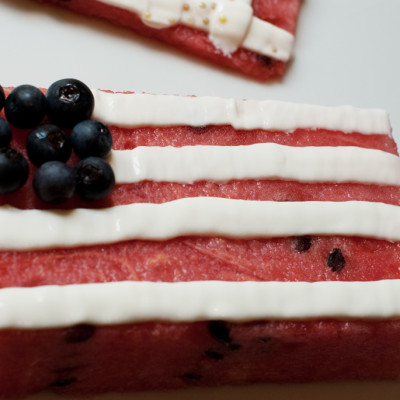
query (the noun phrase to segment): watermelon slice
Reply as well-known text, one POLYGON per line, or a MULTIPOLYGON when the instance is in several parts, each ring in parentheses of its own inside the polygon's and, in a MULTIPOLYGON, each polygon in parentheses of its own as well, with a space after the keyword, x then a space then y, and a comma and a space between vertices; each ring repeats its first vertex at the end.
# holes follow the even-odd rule
MULTIPOLYGON (((226 109, 233 101, 220 99, 107 93, 96 91, 95 117, 109 124, 115 142, 111 162, 115 164, 119 151, 173 149, 182 151, 199 149, 236 151, 254 145, 275 144, 280 151, 309 149, 313 157, 321 151, 339 151, 338 162, 315 170, 334 169, 334 177, 309 180, 283 178, 281 174, 255 178, 250 175, 221 181, 213 178, 183 182, 142 178, 134 182, 119 182, 109 199, 89 203, 74 197, 62 206, 67 210, 59 220, 62 243, 51 245, 49 241, 57 237, 57 223, 47 232, 46 217, 60 214, 33 196, 29 181, 19 192, 0 196, 3 225, 0 229, 0 303, 2 307, 0 338, 0 396, 5 397, 23 396, 43 390, 78 395, 106 392, 268 382, 300 382, 347 379, 398 379, 400 372, 399 338, 400 326, 399 311, 387 312, 395 292, 384 290, 387 308, 371 311, 380 298, 374 284, 398 284, 400 249, 397 232, 384 234, 347 233, 329 226, 327 234, 306 229, 289 234, 244 237, 209 233, 175 234, 173 238, 156 239, 136 237, 84 244, 68 244, 67 225, 77 208, 101 218, 110 211, 132 206, 161 206, 184 200, 220 200, 230 207, 237 200, 245 200, 244 204, 271 204, 291 211, 293 206, 327 204, 369 204, 377 213, 389 206, 390 213, 383 226, 396 225, 400 196, 397 170, 392 178, 385 165, 400 165, 386 113, 381 111, 290 105, 272 102, 276 115, 281 115, 270 128, 249 124, 241 126, 247 102, 236 102, 234 123, 217 112, 210 117, 209 110, 226 109), (267 303, 274 303, 275 296, 285 302, 262 315, 233 317, 229 302, 239 305, 250 300, 240 284, 282 284, 267 303), (366 175, 360 167, 359 177, 340 181, 335 178, 348 150, 367 155, 366 167, 372 163, 366 175), (311 299, 301 316, 292 311, 293 301, 282 293, 298 284, 309 283, 303 297, 311 299), (177 284, 183 284, 184 301, 168 303, 181 290, 179 285, 159 300, 152 290, 140 292, 148 283, 164 289, 177 284), (192 318, 191 311, 195 298, 200 298, 199 307, 210 303, 214 313, 192 318), (367 296, 352 296, 345 284, 373 284, 367 296), (223 285, 209 291, 209 285, 236 283, 237 295, 224 298, 223 285), (100 293, 95 303, 101 305, 96 315, 86 313, 92 291, 100 293), (136 317, 119 319, 120 311, 128 302, 129 307, 138 304, 136 317), (300 109, 293 128, 286 125, 292 114, 278 113, 286 107, 300 109), (318 284, 328 284, 324 303, 323 295, 308 296, 318 284), (152 317, 142 314, 153 303, 165 310, 152 317), (347 312, 355 304, 365 305, 366 311, 347 312), (227 314, 212 305, 215 297, 226 308, 227 314), (179 309, 181 314, 169 318, 170 305, 179 309), (376 170, 385 172, 371 182, 369 174, 376 170), (133 297, 124 288, 137 283, 133 297), (184 122, 194 109, 197 120, 184 122), (32 212, 39 212, 38 223, 33 222, 32 212), (23 218, 17 227, 14 211, 23 218), (318 124, 306 119, 317 114, 318 124), (193 282, 205 292, 190 289, 193 282), (146 110, 150 110, 151 126, 146 119, 146 110), (74 294, 65 297, 63 289, 74 294), (319 303, 327 305, 320 313, 319 303), (108 292, 118 284, 117 292, 108 292), (131 109, 131 98, 137 104, 131 109)), ((170 211, 155 223, 150 223, 153 211, 145 219, 145 230, 160 226, 180 225, 178 218, 167 219, 176 211, 170 211)), ((182 159, 168 153, 167 164, 161 164, 161 170, 178 163, 172 174, 192 168, 194 161, 182 168, 182 159)), ((25 132, 14 129, 12 146, 24 152, 25 132)), ((207 207, 185 216, 190 221, 198 214, 207 218, 207 207)), ((200 165, 200 174, 212 158, 211 151, 200 165)), ((123 230, 123 220, 113 216, 113 225, 123 230)), ((264 110, 268 103, 258 102, 251 110, 264 110)), ((79 220, 72 239, 85 227, 79 220)), ((127 225, 141 225, 140 214, 127 225)), ((367 212, 358 225, 375 217, 367 212)), ((354 168, 364 161, 360 158, 350 160, 354 168)), ((242 221, 242 214, 233 214, 232 220, 242 221)), ((307 168, 303 162, 292 170, 307 168)), ((96 228, 88 236, 97 235, 96 228)), ((258 116, 251 113, 251 122, 258 116)), ((300 296, 294 303, 302 303, 300 296)))
POLYGON ((293 35, 295 31, 301 0, 282 0, 278 2, 270 0, 237 0, 233 3, 227 0, 190 0, 186 1, 180 0, 156 2, 143 2, 139 0, 128 2, 117 0, 95 0, 79 1, 37 0, 43 3, 51 3, 91 17, 99 17, 120 26, 126 27, 141 35, 153 38, 210 61, 218 65, 239 71, 247 76, 263 81, 281 77, 285 71, 287 62, 291 57, 293 45, 293 35))

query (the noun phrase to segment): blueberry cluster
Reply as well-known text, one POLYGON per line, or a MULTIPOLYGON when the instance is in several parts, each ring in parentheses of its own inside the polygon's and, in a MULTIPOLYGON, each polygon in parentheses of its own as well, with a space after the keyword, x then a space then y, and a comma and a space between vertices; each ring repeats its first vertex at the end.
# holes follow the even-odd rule
POLYGON ((104 159, 109 155, 112 145, 112 137, 108 127, 100 122, 90 119, 94 106, 94 98, 89 88, 83 83, 74 79, 63 79, 52 84, 45 95, 36 87, 29 85, 17 86, 5 99, 4 90, 0 85, 0 112, 4 106, 6 120, 0 117, 0 193, 10 193, 22 187, 28 178, 29 171, 28 162, 22 154, 9 147, 12 134, 10 125, 20 129, 31 129, 25 145, 29 160, 37 167, 33 180, 33 189, 37 196, 44 201, 55 204, 66 201, 76 193, 86 200, 98 200, 107 196, 113 189, 115 182, 114 174, 111 167, 104 159), (73 151, 82 160, 73 168, 69 167, 66 163, 73 151), (42 124, 47 116, 48 123, 42 124), (69 135, 63 131, 68 129, 69 135))

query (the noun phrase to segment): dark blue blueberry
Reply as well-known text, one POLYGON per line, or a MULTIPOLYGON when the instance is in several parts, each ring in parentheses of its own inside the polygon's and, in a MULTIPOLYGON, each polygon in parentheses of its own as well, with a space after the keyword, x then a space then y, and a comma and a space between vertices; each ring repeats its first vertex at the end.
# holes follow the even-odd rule
POLYGON ((56 160, 64 162, 68 160, 72 152, 72 148, 70 140, 66 134, 58 127, 54 125, 42 125, 32 131, 28 136, 26 144, 27 153, 30 160, 34 165, 39 166, 48 161, 56 160))
POLYGON ((8 123, 4 118, 0 117, 0 148, 4 148, 8 146, 11 140, 12 136, 11 128, 10 127, 8 123))
POLYGON ((115 179, 113 171, 110 165, 102 159, 97 157, 89 157, 80 161, 75 168, 76 191, 84 200, 99 200, 104 198, 110 194, 115 184, 115 179))
POLYGON ((86 120, 76 124, 71 133, 71 140, 72 146, 75 152, 81 159, 92 156, 104 158, 108 156, 112 147, 112 137, 108 127, 100 122, 93 120, 86 120))
POLYGON ((0 150, 0 194, 10 193, 15 191, 22 187, 26 181, 28 177, 29 169, 28 164, 26 160, 21 153, 13 149, 9 148, 4 149, 0 150))
POLYGON ((15 88, 8 96, 5 102, 5 115, 10 124, 18 128, 25 129, 30 129, 36 127, 43 119, 45 115, 46 103, 46 99, 43 93, 37 88, 31 85, 22 85, 15 88))
POLYGON ((92 93, 86 85, 80 81, 75 79, 64 79, 57 81, 50 86, 46 94, 47 102, 47 116, 52 123, 61 127, 62 128, 73 128, 77 123, 90 118, 94 108, 94 98, 92 93))
POLYGON ((33 184, 33 188, 36 195, 43 201, 54 204, 58 204, 67 200, 73 196, 75 189, 75 183, 73 169, 61 161, 48 161, 40 166, 34 175, 33 184))
POLYGON ((4 106, 5 102, 5 95, 3 87, 0 84, 0 112, 4 106))

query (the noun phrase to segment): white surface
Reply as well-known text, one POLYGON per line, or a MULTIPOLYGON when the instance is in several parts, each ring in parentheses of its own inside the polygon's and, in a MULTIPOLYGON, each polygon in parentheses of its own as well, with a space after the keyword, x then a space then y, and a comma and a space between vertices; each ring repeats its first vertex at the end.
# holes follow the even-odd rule
POLYGON ((261 84, 235 73, 217 68, 192 56, 188 56, 147 39, 142 39, 125 29, 117 28, 101 21, 91 20, 48 6, 39 6, 30 0, 1 0, 0 5, 0 38, 3 57, 0 79, 1 85, 13 85, 29 83, 47 87, 56 79, 76 76, 91 86, 105 89, 142 91, 156 93, 210 95, 241 98, 274 99, 330 105, 349 104, 362 107, 387 109, 390 113, 395 135, 400 138, 400 87, 399 70, 400 52, 398 46, 400 27, 398 20, 400 0, 311 0, 304 0, 300 15, 295 48, 295 57, 289 68, 286 76, 279 82, 261 84))
MULTIPOLYGON (((384 108, 390 112, 395 139, 400 143, 400 84, 399 73, 400 53, 398 42, 400 35, 400 0, 304 0, 301 12, 295 48, 295 58, 283 80, 270 84, 261 84, 222 69, 218 69, 193 57, 182 54, 146 39, 141 39, 130 32, 99 21, 93 21, 50 7, 40 6, 28 0, 0 0, 0 40, 2 52, 0 83, 5 86, 29 83, 44 87, 49 86, 54 80, 66 77, 77 77, 93 87, 116 90, 127 90, 174 94, 214 95, 227 97, 263 99, 267 98, 330 105, 350 104, 361 107, 384 108)), ((396 383, 342 383, 338 384, 289 385, 267 385, 248 388, 227 388, 165 393, 149 393, 130 396, 105 396, 109 398, 158 400, 171 399, 202 399, 213 398, 234 400, 252 398, 290 399, 349 399, 355 396, 360 399, 399 399, 400 385, 396 383)), ((41 400, 54 399, 52 395, 34 397, 41 400)))

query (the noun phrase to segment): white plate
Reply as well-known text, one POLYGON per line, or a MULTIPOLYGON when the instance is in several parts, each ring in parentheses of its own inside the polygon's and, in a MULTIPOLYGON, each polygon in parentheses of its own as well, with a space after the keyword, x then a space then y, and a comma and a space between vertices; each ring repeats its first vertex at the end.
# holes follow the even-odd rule
MULTIPOLYGON (((54 80, 66 77, 77 77, 92 87, 115 90, 127 90, 174 94, 214 95, 225 97, 264 99, 268 98, 329 105, 351 104, 359 107, 384 108, 390 112, 395 139, 400 143, 400 48, 398 42, 400 38, 400 0, 304 0, 300 14, 294 59, 283 80, 270 84, 261 84, 178 52, 101 21, 91 20, 47 6, 40 6, 30 0, 1 0, 0 5, 0 36, 2 54, 0 72, 0 85, 11 86, 28 83, 47 88, 54 80)), ((223 388, 160 393, 143 393, 132 395, 101 395, 100 399, 133 399, 137 400, 196 399, 216 398, 233 400, 266 397, 273 399, 351 399, 355 396, 361 399, 398 399, 400 395, 400 383, 363 383, 346 382, 302 385, 266 385, 236 388, 223 388)), ((43 394, 32 397, 36 400, 53 400, 55 395, 43 394)))

